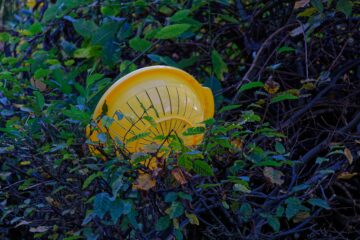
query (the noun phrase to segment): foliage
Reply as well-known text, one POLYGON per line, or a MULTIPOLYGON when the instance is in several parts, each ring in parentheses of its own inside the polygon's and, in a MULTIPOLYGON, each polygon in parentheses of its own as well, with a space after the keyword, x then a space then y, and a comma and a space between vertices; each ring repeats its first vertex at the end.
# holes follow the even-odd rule
MULTIPOLYGON (((83 0, 31 1, 16 1, 17 13, 7 14, 6 24, 0 27, 0 185, 0 239, 184 239, 223 239, 234 238, 274 239, 293 235, 307 239, 344 236, 351 238, 359 234, 359 221, 355 209, 359 209, 358 179, 359 163, 359 91, 359 26, 359 3, 348 0, 320 1, 199 1, 141 1, 83 0), (185 147, 177 136, 171 135, 164 138, 169 144, 161 148, 168 153, 162 157, 152 152, 127 154, 126 143, 110 138, 107 132, 99 133, 97 144, 85 138, 86 125, 97 126, 90 120, 93 109, 104 91, 118 78, 140 67, 154 64, 162 64, 178 67, 190 72, 201 82, 213 90, 217 108, 216 118, 205 121, 206 127, 189 128, 184 135, 206 134, 203 143, 196 148, 185 147), (150 171, 144 164, 154 158, 160 167, 150 171), (341 223, 328 224, 329 216, 339 216, 341 223), (99 155, 89 152, 89 146, 98 149, 99 155)), ((124 117, 120 112, 113 117, 101 116, 106 127, 124 117)), ((142 133, 130 141, 145 137, 148 133, 142 133)), ((156 125, 152 119, 145 116, 144 120, 156 125)))

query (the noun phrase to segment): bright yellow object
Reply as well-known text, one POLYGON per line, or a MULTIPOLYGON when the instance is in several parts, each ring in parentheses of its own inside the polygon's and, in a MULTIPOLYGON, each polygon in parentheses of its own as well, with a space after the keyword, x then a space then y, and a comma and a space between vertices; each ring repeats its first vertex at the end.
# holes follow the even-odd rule
MULTIPOLYGON (((107 115, 115 120, 109 127, 109 133, 112 138, 118 137, 119 140, 123 142, 129 152, 136 152, 143 151, 145 145, 160 143, 153 138, 160 135, 167 136, 171 130, 183 139, 185 145, 190 146, 198 144, 204 139, 202 134, 194 135, 185 137, 182 133, 188 128, 200 126, 203 121, 213 117, 214 113, 214 100, 213 95, 210 89, 202 86, 190 75, 184 71, 173 67, 163 66, 152 66, 139 69, 123 77, 114 83, 105 93, 100 100, 96 107, 92 118, 95 120, 103 113, 103 106, 106 101, 107 108, 107 115), (148 136, 134 141, 130 140, 142 133, 149 132, 148 136)), ((98 141, 97 132, 91 134, 90 139, 95 142, 98 141)), ((100 130, 105 132, 104 128, 100 121, 99 126, 100 130)))

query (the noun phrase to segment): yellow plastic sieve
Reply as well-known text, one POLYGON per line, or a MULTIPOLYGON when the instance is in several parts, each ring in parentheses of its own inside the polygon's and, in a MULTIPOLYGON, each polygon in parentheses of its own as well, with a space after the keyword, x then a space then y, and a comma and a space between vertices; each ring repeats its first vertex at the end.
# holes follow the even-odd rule
MULTIPOLYGON (((139 69, 133 72, 128 74, 117 81, 106 91, 98 103, 93 114, 94 121, 103 113, 103 106, 106 101, 107 108, 107 115, 111 117, 115 120, 110 126, 108 130, 111 138, 117 138, 125 143, 142 133, 149 133, 146 137, 127 143, 126 147, 129 152, 136 152, 143 151, 145 145, 156 143, 153 139, 159 135, 167 136, 172 131, 182 138, 185 145, 190 146, 198 144, 204 139, 202 134, 183 137, 183 132, 187 129, 191 127, 201 126, 201 122, 214 116, 214 100, 213 95, 210 89, 202 86, 196 81, 194 77, 182 70, 173 67, 163 66, 152 66, 139 69), (122 117, 117 118, 118 114, 122 117)), ((88 133, 89 137, 93 142, 99 141, 97 132, 88 133)), ((105 130, 100 122, 99 127, 101 131, 105 130)))

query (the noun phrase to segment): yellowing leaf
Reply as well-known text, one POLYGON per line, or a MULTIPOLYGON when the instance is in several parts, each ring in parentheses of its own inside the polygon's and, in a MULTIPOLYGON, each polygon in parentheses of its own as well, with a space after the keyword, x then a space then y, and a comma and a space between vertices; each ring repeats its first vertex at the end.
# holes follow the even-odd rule
POLYGON ((136 189, 148 191, 150 189, 156 186, 156 182, 150 174, 144 173, 145 174, 140 174, 135 183, 133 187, 136 189))
POLYGON ((294 6, 294 10, 295 9, 301 8, 308 4, 310 1, 311 0, 299 0, 301 1, 296 1, 294 6))
POLYGON ((269 179, 271 183, 279 185, 282 185, 284 183, 284 179, 282 179, 284 175, 282 172, 271 167, 265 167, 263 173, 265 177, 269 179))
POLYGON ((36 4, 36 0, 27 0, 26 4, 29 8, 33 8, 36 4))
POLYGON ((297 16, 302 17, 307 17, 311 16, 317 12, 316 8, 312 7, 310 8, 308 8, 304 11, 298 14, 297 16))
POLYGON ((31 164, 31 162, 29 161, 24 161, 20 162, 21 167, 22 166, 26 166, 31 164))
POLYGON ((337 180, 338 179, 348 180, 357 175, 358 175, 358 173, 354 173, 345 172, 341 173, 337 176, 337 180))
POLYGON ((351 151, 347 148, 344 149, 344 154, 348 160, 349 164, 351 165, 353 162, 353 157, 351 151))
POLYGON ((192 214, 185 212, 186 217, 188 218, 190 223, 194 225, 199 225, 199 223, 200 225, 199 220, 195 214, 192 214))
POLYGON ((280 84, 275 81, 272 80, 272 78, 269 78, 266 82, 264 88, 269 94, 274 94, 279 90, 280 86, 280 84))

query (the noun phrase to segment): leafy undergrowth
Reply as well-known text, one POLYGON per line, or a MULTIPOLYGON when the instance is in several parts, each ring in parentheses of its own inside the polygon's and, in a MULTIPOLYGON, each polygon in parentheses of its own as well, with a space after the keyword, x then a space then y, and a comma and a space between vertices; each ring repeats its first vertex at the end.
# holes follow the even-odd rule
MULTIPOLYGON (((0 34, 0 165, 0 239, 267 239, 282 238, 317 239, 341 239, 354 238, 359 235, 359 187, 360 81, 359 38, 359 3, 350 0, 324 1, 219 1, 128 1, 59 0, 49 1, 14 1, 19 11, 10 15, 0 34), (163 158, 155 152, 128 154, 124 145, 107 137, 107 133, 102 133, 99 143, 87 141, 85 132, 95 105, 106 89, 118 78, 138 68, 156 64, 163 64, 184 69, 214 91, 217 115, 205 122, 206 127, 187 130, 188 135, 205 134, 203 143, 195 148, 186 147, 177 135, 163 136, 167 144, 162 146, 163 158), (157 168, 150 170, 141 163, 150 159, 157 162, 157 168), (96 156, 89 151, 89 146, 97 148, 101 156, 96 156)), ((108 118, 102 123, 111 124, 112 120, 108 118)))

